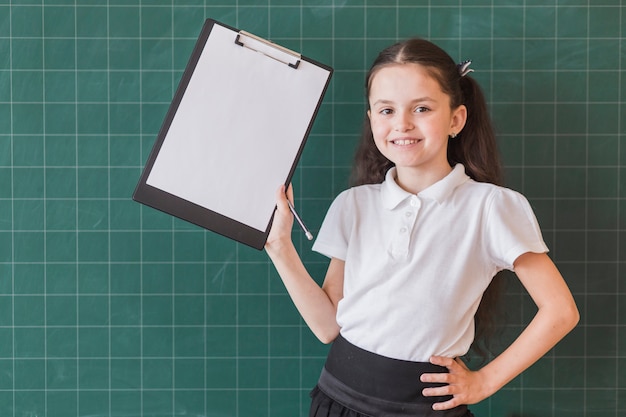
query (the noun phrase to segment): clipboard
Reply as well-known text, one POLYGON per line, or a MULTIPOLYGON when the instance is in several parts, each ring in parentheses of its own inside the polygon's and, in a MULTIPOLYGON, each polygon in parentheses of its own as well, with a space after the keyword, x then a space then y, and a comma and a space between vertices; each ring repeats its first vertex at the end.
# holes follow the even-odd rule
POLYGON ((212 19, 206 19, 200 34, 133 195, 134 200, 257 249, 262 250, 270 230, 275 208, 275 192, 280 183, 289 185, 332 75, 334 69, 281 46, 212 19))

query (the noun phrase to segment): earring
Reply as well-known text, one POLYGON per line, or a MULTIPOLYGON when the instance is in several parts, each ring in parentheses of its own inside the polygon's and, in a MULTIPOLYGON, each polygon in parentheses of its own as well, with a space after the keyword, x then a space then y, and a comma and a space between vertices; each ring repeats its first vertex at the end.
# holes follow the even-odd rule
POLYGON ((453 139, 455 139, 457 137, 457 133, 453 133, 449 136, 453 139))

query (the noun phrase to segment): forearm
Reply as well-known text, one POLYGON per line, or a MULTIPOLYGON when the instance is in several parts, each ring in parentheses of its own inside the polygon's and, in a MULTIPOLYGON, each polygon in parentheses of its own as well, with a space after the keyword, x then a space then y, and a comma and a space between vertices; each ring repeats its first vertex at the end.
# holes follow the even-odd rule
POLYGON ((573 302, 564 302, 561 308, 550 307, 540 308, 536 315, 526 328, 512 344, 503 352, 487 365, 478 371, 483 377, 485 393, 485 398, 493 394, 529 367, 543 356, 559 342, 576 324, 578 320, 578 312, 573 302))
POLYGON ((544 355, 566 334, 571 330, 578 320, 578 313, 572 301, 559 304, 562 308, 540 308, 535 317, 513 344, 487 365, 478 371, 471 372, 459 358, 454 359, 440 356, 431 357, 431 363, 448 368, 448 373, 432 374, 423 374, 420 379, 424 382, 431 382, 447 384, 441 387, 426 388, 422 393, 426 396, 438 396, 453 395, 452 399, 439 403, 433 404, 433 408, 437 410, 449 409, 462 404, 475 404, 492 395, 544 355))
POLYGON ((299 312, 308 326, 318 339, 324 343, 331 343, 339 333, 339 327, 336 321, 336 307, 326 291, 315 282, 306 269, 291 241, 267 249, 267 252, 283 282, 291 298, 299 312))
POLYGON ((538 308, 537 314, 513 344, 487 366, 481 370, 489 384, 490 389, 494 392, 510 381, 544 355, 562 339, 578 323, 579 315, 574 299, 565 282, 556 267, 546 254, 529 252, 519 257, 514 264, 516 273, 535 302, 538 308))

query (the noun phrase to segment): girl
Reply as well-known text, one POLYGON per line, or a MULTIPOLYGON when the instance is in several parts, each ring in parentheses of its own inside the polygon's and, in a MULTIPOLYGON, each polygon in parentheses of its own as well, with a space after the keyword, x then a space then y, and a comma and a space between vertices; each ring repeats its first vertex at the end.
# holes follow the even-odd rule
POLYGON ((473 416, 467 407, 489 397, 550 350, 577 323, 579 315, 570 291, 549 256, 535 217, 527 200, 521 194, 500 186, 500 168, 494 135, 480 88, 469 75, 468 62, 457 66, 446 52, 426 40, 411 39, 382 50, 367 75, 366 89, 369 106, 362 141, 356 155, 354 186, 339 195, 329 209, 313 249, 331 258, 322 288, 307 273, 291 240, 292 217, 286 198, 293 199, 293 191, 282 186, 277 193, 277 212, 265 247, 301 315, 317 337, 324 343, 333 342, 317 386, 312 392, 311 416, 373 416, 464 417, 473 416), (492 277, 502 269, 513 270, 538 307, 538 313, 516 340, 504 351, 481 369, 471 371, 460 358, 469 350, 475 338, 486 330, 492 305, 492 277))

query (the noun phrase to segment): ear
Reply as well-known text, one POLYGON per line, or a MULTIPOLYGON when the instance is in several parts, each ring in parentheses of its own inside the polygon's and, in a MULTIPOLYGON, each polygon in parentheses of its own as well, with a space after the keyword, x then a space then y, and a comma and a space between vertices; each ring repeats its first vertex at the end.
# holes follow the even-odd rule
POLYGON ((452 133, 457 134, 463 129, 466 123, 467 119, 467 109, 465 105, 461 105, 452 111, 451 124, 450 128, 452 133))
POLYGON ((371 110, 368 109, 367 112, 368 119, 372 120, 371 119, 371 110))

